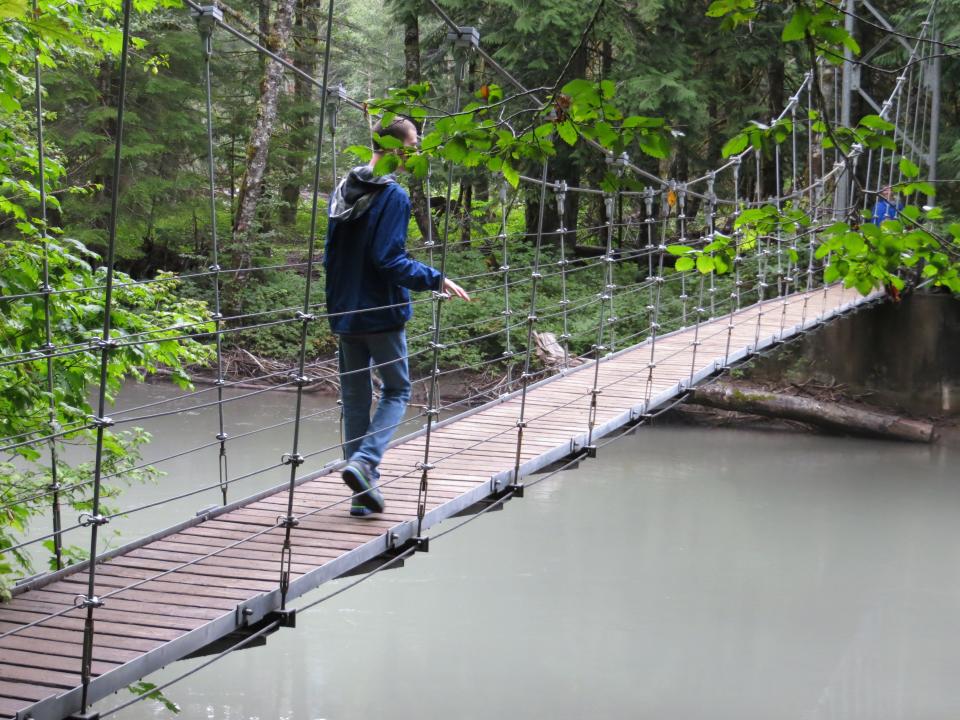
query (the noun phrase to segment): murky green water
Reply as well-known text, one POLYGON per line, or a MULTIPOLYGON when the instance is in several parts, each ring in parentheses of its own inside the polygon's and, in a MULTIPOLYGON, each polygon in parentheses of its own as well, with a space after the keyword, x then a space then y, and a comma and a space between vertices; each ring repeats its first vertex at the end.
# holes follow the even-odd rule
MULTIPOLYGON (((955 449, 797 435, 645 427, 602 450, 599 458, 538 484, 527 495, 441 539, 401 570, 386 572, 299 616, 296 630, 281 630, 265 646, 235 653, 167 691, 188 718, 239 719, 454 718, 682 718, 686 719, 953 718, 960 716, 959 649, 960 619, 960 452, 955 449)), ((289 428, 241 442, 229 458, 234 473, 269 464, 289 449, 289 428)), ((149 454, 160 457, 215 434, 213 415, 199 414, 211 432, 198 431, 193 419, 165 418, 149 454)), ((283 420, 293 396, 277 394, 234 405, 231 429, 283 420)), ((187 460, 162 482, 165 492, 215 481, 216 454, 203 461, 187 460)), ((309 445, 336 442, 335 412, 308 423, 309 445)), ((183 513, 217 500, 212 492, 162 516, 150 512, 150 522, 182 519, 183 513)), ((128 720, 167 715, 149 702, 115 715, 128 720)), ((150 678, 159 683, 200 663, 185 660, 150 678)), ((158 489, 138 489, 124 499, 132 503, 153 497, 158 489)), ((338 586, 337 582, 295 603, 304 604, 338 586)), ((101 703, 102 710, 128 698, 122 693, 101 703)), ((138 388, 136 392, 161 393, 163 388, 138 388)), ((325 405, 311 400, 312 412, 325 405)))

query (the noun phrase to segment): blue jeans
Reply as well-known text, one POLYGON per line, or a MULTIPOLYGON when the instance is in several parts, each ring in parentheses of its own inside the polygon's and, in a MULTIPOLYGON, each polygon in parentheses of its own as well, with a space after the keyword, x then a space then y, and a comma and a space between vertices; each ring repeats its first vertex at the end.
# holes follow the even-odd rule
POLYGON ((339 367, 343 408, 345 447, 344 453, 345 459, 361 459, 370 464, 376 472, 387 446, 403 418, 411 394, 405 332, 401 329, 382 333, 341 335, 339 339, 339 367), (372 420, 370 414, 373 399, 371 371, 375 367, 382 381, 382 393, 372 420))

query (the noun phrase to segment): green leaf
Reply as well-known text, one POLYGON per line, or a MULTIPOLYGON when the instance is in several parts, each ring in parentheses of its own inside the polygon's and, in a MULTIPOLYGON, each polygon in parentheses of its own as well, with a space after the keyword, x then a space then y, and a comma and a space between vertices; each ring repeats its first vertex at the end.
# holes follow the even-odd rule
POLYGON ((810 25, 812 17, 810 11, 804 6, 800 4, 782 31, 781 38, 782 42, 790 42, 804 39, 807 29, 810 25))
POLYGON ((466 158, 468 151, 465 140, 460 137, 454 137, 448 141, 444 147, 443 154, 446 159, 454 163, 462 162, 466 158))
POLYGON ((919 167, 904 155, 899 162, 899 168, 901 173, 905 176, 910 178, 917 177, 920 171, 919 167))
POLYGON ((747 148, 749 144, 749 138, 746 133, 742 132, 734 136, 724 144, 721 153, 724 158, 739 154, 747 148))
POLYGON ((385 154, 377 162, 374 168, 374 176, 381 176, 389 174, 395 171, 400 166, 400 157, 393 154, 385 154))
POLYGON ((824 274, 824 281, 829 284, 834 282, 839 279, 840 273, 836 265, 830 265, 825 269, 824 274))
POLYGON ((0 20, 23 18, 28 14, 28 4, 27 0, 0 0, 0 20))
POLYGON ((878 131, 892 131, 895 127, 893 124, 885 120, 878 115, 867 115, 861 118, 859 125, 878 131))
POLYGON ((715 263, 714 259, 707 255, 700 255, 696 261, 696 268, 703 274, 708 274, 714 271, 715 267, 715 263))
POLYGON ((406 169, 417 178, 424 178, 427 173, 429 165, 429 159, 424 155, 418 153, 407 158, 405 162, 406 169))
POLYGON ((660 134, 647 134, 638 136, 638 143, 642 151, 646 154, 657 159, 662 159, 668 157, 670 150, 670 144, 668 139, 664 136, 660 134))
POLYGON ((403 141, 390 135, 381 135, 374 133, 373 138, 379 147, 385 150, 397 149, 403 147, 403 141))
POLYGON ((572 146, 576 144, 578 137, 578 133, 576 128, 571 121, 565 119, 565 121, 557 124, 556 127, 557 132, 563 141, 572 146))
POLYGON ((596 90, 593 83, 584 79, 575 79, 564 85, 561 91, 564 94, 576 99, 583 95, 596 94, 596 90))
POLYGON ((676 256, 680 256, 684 255, 693 251, 692 247, 684 245, 670 245, 665 249, 671 254, 676 256))
POLYGON ((675 266, 675 269, 679 272, 684 272, 692 270, 695 266, 695 262, 693 258, 689 257, 682 257, 677 259, 675 266))
POLYGON ((344 152, 352 154, 359 158, 363 162, 369 162, 372 157, 373 152, 370 147, 363 145, 352 145, 346 148, 344 152))
POLYGON ((512 165, 505 161, 504 161, 501 168, 501 171, 509 184, 514 188, 518 187, 520 177, 519 172, 514 169, 512 165))

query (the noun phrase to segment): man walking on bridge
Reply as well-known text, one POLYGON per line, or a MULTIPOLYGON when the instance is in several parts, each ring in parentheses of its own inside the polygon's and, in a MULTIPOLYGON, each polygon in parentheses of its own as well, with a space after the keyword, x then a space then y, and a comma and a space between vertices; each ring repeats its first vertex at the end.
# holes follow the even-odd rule
POLYGON ((332 331, 339 339, 339 367, 344 416, 344 456, 348 461, 341 475, 354 494, 349 514, 360 517, 384 510, 384 500, 377 486, 379 465, 389 441, 402 420, 411 392, 404 325, 412 316, 409 291, 441 291, 469 301, 470 297, 461 287, 435 269, 409 257, 405 245, 411 210, 409 196, 392 175, 376 176, 373 168, 388 151, 381 148, 377 138, 392 137, 409 147, 417 145, 417 128, 410 120, 398 117, 384 128, 379 121, 374 128, 374 153, 368 165, 352 168, 331 196, 324 258, 327 310, 332 331), (382 393, 372 420, 372 371, 375 367, 382 381, 382 393))

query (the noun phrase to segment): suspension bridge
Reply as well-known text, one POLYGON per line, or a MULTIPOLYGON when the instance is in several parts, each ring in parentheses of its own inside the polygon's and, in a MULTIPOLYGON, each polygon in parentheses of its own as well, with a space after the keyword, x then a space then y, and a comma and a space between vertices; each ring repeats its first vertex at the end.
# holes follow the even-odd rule
MULTIPOLYGON (((789 118, 792 137, 775 151, 776 193, 761 195, 761 154, 749 148, 700 179, 659 179, 623 157, 606 159, 620 173, 633 173, 649 185, 646 190, 614 192, 570 186, 544 163, 541 177, 520 179, 539 199, 540 224, 536 233, 508 233, 508 187, 503 185, 501 232, 488 240, 501 252, 502 266, 483 275, 456 275, 451 232, 412 250, 461 282, 503 299, 497 316, 470 324, 466 344, 500 336, 507 347, 502 356, 466 368, 506 367, 507 377, 493 400, 471 397, 443 403, 440 396, 441 354, 451 346, 443 319, 441 293, 425 299, 434 320, 426 337, 411 337, 411 357, 430 358, 429 368, 420 378, 428 404, 411 422, 422 427, 393 441, 380 468, 386 512, 362 519, 348 516, 351 497, 338 472, 342 460, 310 468, 339 447, 309 447, 303 440, 303 392, 314 364, 307 362, 306 327, 327 317, 311 296, 315 233, 311 234, 305 262, 289 266, 309 278, 302 307, 278 311, 282 319, 220 315, 220 281, 232 271, 218 266, 213 120, 209 99, 213 30, 220 29, 294 71, 301 72, 225 22, 217 10, 188 3, 200 21, 207 62, 209 165, 213 266, 204 276, 212 286, 218 376, 214 387, 182 393, 174 410, 165 400, 106 413, 106 377, 102 375, 95 414, 86 427, 97 434, 97 463, 88 482, 92 511, 65 527, 58 511, 65 488, 57 483, 58 442, 78 429, 49 425, 46 435, 6 439, 3 451, 26 444, 49 448, 52 482, 45 495, 54 510, 54 531, 16 546, 13 551, 51 540, 59 550, 67 533, 88 533, 93 562, 79 563, 23 580, 0 610, 0 717, 20 720, 107 717, 141 700, 140 696, 94 712, 90 706, 177 659, 203 654, 206 664, 296 625, 296 618, 346 587, 318 597, 310 594, 332 579, 353 576, 358 583, 411 557, 456 528, 524 494, 524 488, 597 454, 598 448, 682 400, 686 391, 748 358, 885 297, 881 290, 865 296, 823 278, 830 256, 818 257, 818 232, 861 208, 851 205, 863 186, 863 206, 882 187, 900 180, 895 152, 854 149, 847 155, 815 145, 818 135, 811 129, 812 77, 807 75, 778 119, 789 118), (117 549, 101 552, 97 531, 115 517, 148 512, 157 502, 104 515, 100 507, 101 487, 112 479, 100 466, 105 433, 112 427, 214 405, 219 413, 213 440, 187 453, 220 453, 220 478, 189 493, 222 492, 222 504, 117 549), (289 481, 228 503, 227 491, 258 473, 230 477, 226 449, 243 436, 226 433, 231 404, 267 390, 227 397, 221 342, 224 336, 279 322, 301 328, 298 362, 282 385, 295 389, 291 451, 266 469, 289 468, 289 481), (668 242, 704 248, 715 235, 718 218, 733 219, 747 207, 804 203, 815 224, 756 238, 754 254, 738 253, 728 278, 670 268, 668 242), (596 254, 575 258, 564 219, 565 197, 575 193, 601 203, 606 222, 571 233, 579 238, 600 238, 596 254), (536 361, 535 328, 549 319, 558 327, 557 354, 550 363, 536 361), (595 277, 594 288, 584 297, 568 296, 568 280, 576 273, 595 277), (529 266, 509 267, 509 257, 518 244, 535 249, 529 266), (537 293, 546 281, 560 284, 562 300, 552 308, 537 293), (560 228, 542 228, 548 192, 559 210, 560 228)), ((910 60, 878 112, 896 123, 896 142, 921 164, 931 139, 925 36, 929 20, 910 50, 910 60)), ((42 364, 52 385, 57 363, 77 352, 97 352, 104 368, 116 348, 155 339, 111 335, 112 270, 117 208, 115 190, 102 334, 95 344, 56 344, 47 320, 47 346, 0 362, 42 364)), ((522 92, 528 92, 484 52, 473 29, 460 27, 435 7, 450 29, 457 60, 457 83, 467 56, 479 53, 522 92)), ((362 107, 339 90, 328 90, 325 63, 320 115, 317 155, 319 161, 328 102, 362 107)), ((119 121, 121 128, 130 8, 126 2, 119 121)), ((47 301, 54 290, 45 279, 44 289, 28 297, 0 296, 0 302, 47 301)), ((122 133, 118 133, 114 178, 119 178, 122 133)), ((319 182, 314 182, 313 209, 319 206, 319 182)), ((452 175, 446 185, 448 223, 452 175)))

